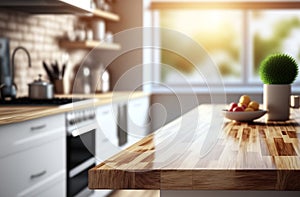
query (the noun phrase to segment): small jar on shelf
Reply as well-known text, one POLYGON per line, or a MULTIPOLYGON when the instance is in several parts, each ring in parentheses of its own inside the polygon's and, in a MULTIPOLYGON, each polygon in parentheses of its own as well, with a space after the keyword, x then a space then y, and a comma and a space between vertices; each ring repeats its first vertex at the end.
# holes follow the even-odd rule
POLYGON ((79 24, 81 25, 77 25, 79 26, 75 28, 75 33, 77 42, 78 41, 82 41, 86 40, 86 33, 84 24, 79 24))
POLYGON ((86 40, 90 40, 89 41, 94 39, 93 30, 89 28, 87 28, 86 31, 86 40))
POLYGON ((106 29, 105 21, 103 20, 99 20, 97 21, 93 21, 93 34, 94 40, 96 40, 101 41, 105 39, 105 35, 106 29))
POLYGON ((99 9, 110 12, 112 11, 111 1, 99 0, 95 0, 96 7, 99 9))

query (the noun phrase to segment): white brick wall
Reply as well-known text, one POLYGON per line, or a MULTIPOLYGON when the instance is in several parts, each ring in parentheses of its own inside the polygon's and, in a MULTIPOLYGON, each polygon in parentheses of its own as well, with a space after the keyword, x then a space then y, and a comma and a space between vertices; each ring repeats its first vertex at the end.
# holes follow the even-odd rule
MULTIPOLYGON (((32 61, 32 68, 28 70, 27 57, 21 50, 17 52, 15 60, 15 81, 18 87, 18 96, 27 96, 28 92, 28 83, 32 82, 40 72, 46 79, 46 74, 42 66, 42 61, 45 60, 49 61, 60 60, 63 53, 67 51, 59 47, 59 38, 62 38, 65 32, 72 30, 77 20, 75 16, 69 15, 31 15, 24 13, 9 11, 0 11, 0 37, 6 37, 10 39, 10 53, 12 56, 12 51, 18 46, 24 46, 30 53, 32 61)), ((83 59, 86 54, 85 50, 80 52, 76 51, 76 59, 83 59)), ((72 61, 72 53, 75 53, 74 51, 69 51, 70 57, 72 61)))

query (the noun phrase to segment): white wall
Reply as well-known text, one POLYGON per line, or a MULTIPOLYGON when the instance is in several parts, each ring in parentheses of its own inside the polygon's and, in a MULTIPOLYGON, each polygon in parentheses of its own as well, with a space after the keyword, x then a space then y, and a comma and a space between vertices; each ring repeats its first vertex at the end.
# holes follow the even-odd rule
POLYGON ((76 16, 70 15, 33 15, 26 13, 19 12, 11 10, 1 10, 0 15, 0 37, 7 37, 10 41, 10 59, 14 49, 19 46, 25 47, 30 52, 32 68, 28 69, 28 61, 27 57, 23 51, 18 51, 15 56, 15 81, 18 87, 17 96, 19 97, 28 95, 28 86, 27 84, 38 78, 38 74, 42 74, 44 81, 48 78, 46 73, 42 65, 42 61, 50 62, 54 63, 54 59, 60 62, 63 53, 68 52, 70 56, 69 64, 66 73, 67 80, 66 81, 67 89, 69 90, 70 83, 73 76, 72 70, 74 65, 81 62, 81 61, 87 52, 83 50, 76 50, 68 51, 65 49, 60 47, 59 40, 63 38, 66 32, 73 30, 73 26, 78 22, 76 16))
POLYGON ((143 56, 142 49, 133 49, 137 46, 142 46, 143 39, 141 31, 136 30, 128 31, 133 28, 142 27, 143 25, 143 0, 115 0, 113 8, 113 12, 117 13, 120 17, 120 22, 107 22, 107 30, 113 32, 115 41, 121 44, 123 50, 114 53, 108 52, 98 52, 97 58, 101 61, 114 60, 108 67, 111 78, 111 86, 117 91, 128 91, 137 89, 141 90, 141 86, 143 79, 143 68, 142 70, 143 56))

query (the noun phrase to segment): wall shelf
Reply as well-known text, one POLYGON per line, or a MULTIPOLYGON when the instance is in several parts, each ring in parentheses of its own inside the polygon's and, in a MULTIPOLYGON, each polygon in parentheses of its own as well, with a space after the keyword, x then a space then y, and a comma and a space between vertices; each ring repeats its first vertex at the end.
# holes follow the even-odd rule
POLYGON ((79 49, 93 49, 95 48, 101 50, 120 50, 121 48, 120 44, 114 43, 108 43, 97 41, 92 40, 90 41, 62 41, 60 42, 60 46, 64 48, 79 49))
POLYGON ((101 10, 97 9, 93 9, 95 10, 92 10, 92 14, 91 17, 98 18, 102 18, 106 20, 114 21, 116 22, 120 20, 120 19, 119 15, 115 14, 114 13, 101 10))

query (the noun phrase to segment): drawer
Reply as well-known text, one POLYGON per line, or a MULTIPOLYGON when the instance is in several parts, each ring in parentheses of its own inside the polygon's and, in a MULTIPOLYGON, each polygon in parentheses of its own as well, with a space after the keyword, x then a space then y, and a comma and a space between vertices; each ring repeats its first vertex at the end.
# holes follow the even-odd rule
POLYGON ((0 196, 32 196, 28 194, 30 194, 43 185, 47 182, 58 178, 62 176, 66 177, 66 160, 65 162, 66 154, 66 143, 65 138, 61 138, 44 144, 44 145, 29 149, 25 151, 0 159, 0 196))
POLYGON ((58 114, 60 115, 50 116, 46 117, 32 120, 8 125, 0 126, 0 158, 13 153, 25 150, 32 147, 43 144, 48 141, 59 137, 64 138, 65 134, 65 118, 64 114, 58 114))
POLYGON ((29 196, 36 197, 65 197, 66 195, 66 190, 65 179, 64 181, 60 181, 55 183, 54 185, 50 185, 41 192, 36 195, 31 195, 29 196))

